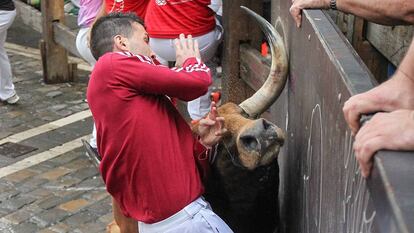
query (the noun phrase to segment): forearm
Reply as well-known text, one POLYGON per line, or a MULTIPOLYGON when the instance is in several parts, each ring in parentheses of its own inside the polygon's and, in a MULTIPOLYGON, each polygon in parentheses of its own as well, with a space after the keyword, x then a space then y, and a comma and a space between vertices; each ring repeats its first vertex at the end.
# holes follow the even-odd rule
POLYGON ((402 74, 408 78, 413 82, 414 82, 414 40, 412 40, 411 44, 404 58, 400 64, 398 68, 397 72, 401 72, 402 74))
POLYGON ((337 0, 337 9, 346 13, 350 13, 376 23, 387 25, 406 24, 414 24, 414 7, 413 0, 337 0))

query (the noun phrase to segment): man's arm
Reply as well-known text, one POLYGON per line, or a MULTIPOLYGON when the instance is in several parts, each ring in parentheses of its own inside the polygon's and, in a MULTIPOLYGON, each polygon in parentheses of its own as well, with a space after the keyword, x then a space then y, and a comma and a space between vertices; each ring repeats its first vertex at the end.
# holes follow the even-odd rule
MULTIPOLYGON (((414 24, 414 5, 412 0, 337 0, 337 9, 346 13, 350 13, 376 23, 387 25, 410 24, 414 24)), ((294 0, 290 9, 290 12, 294 19, 298 27, 300 27, 301 21, 301 14, 303 9, 329 9, 330 5, 330 0, 294 0)))
POLYGON ((174 97, 186 101, 190 101, 206 93, 212 82, 210 71, 208 67, 198 59, 194 57, 186 60, 181 68, 170 69, 164 66, 157 66, 145 63, 139 62, 137 57, 132 57, 125 59, 114 54, 116 61, 112 62, 113 67, 123 67, 114 70, 115 80, 110 80, 110 85, 117 86, 121 85, 128 89, 132 89, 142 94, 161 95, 166 95, 170 97, 174 97))

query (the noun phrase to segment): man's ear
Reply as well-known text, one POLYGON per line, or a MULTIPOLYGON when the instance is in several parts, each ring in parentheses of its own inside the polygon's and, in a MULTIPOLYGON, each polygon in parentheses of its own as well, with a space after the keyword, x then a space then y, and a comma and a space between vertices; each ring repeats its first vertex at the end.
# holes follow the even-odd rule
POLYGON ((116 35, 113 40, 114 40, 114 48, 115 46, 116 50, 123 51, 128 51, 127 45, 127 41, 126 41, 127 39, 120 35, 116 35))

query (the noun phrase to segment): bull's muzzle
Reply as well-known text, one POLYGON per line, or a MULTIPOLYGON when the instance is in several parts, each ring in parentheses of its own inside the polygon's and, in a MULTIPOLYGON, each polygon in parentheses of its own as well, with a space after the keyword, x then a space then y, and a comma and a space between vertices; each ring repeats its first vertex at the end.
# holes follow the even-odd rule
POLYGON ((249 164, 243 164, 251 168, 255 167, 259 165, 265 165, 269 163, 274 160, 277 156, 279 152, 280 147, 283 145, 285 137, 283 131, 274 124, 264 119, 257 119, 243 129, 239 135, 237 145, 238 143, 239 151, 243 151, 242 155, 246 158, 240 158, 242 162, 244 161, 249 164))

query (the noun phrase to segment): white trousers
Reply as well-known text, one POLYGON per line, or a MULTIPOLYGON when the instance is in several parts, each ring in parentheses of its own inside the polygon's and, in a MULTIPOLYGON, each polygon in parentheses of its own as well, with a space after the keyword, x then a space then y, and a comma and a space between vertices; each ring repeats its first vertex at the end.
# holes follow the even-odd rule
POLYGON ((159 222, 152 224, 146 224, 142 222, 138 222, 139 233, 234 233, 223 220, 217 215, 212 211, 210 205, 201 198, 197 199, 185 207, 180 211, 168 218, 159 222))
POLYGON ((96 62, 95 58, 93 56, 89 47, 88 37, 89 29, 91 28, 81 28, 78 33, 76 39, 76 46, 79 53, 85 61, 87 61, 93 68, 96 62))
MULTIPOLYGON (((201 57, 204 62, 208 61, 213 58, 218 47, 223 37, 223 29, 220 23, 216 19, 216 26, 215 30, 198 37, 193 38, 198 41, 200 50, 201 57)), ((174 39, 168 39, 150 38, 150 46, 151 48, 157 56, 157 58, 162 64, 167 65, 169 61, 175 61, 176 57, 174 39)), ((210 97, 211 89, 204 95, 192 101, 188 101, 187 108, 189 114, 192 119, 199 119, 205 116, 210 110, 210 97)))
MULTIPOLYGON (((78 33, 77 35, 76 42, 76 46, 79 53, 85 61, 87 61, 93 68, 96 62, 96 61, 92 54, 89 45, 88 38, 89 29, 91 28, 81 28, 78 33)), ((92 136, 90 140, 90 145, 95 148, 97 148, 96 137, 96 127, 94 123, 93 127, 92 136)))
POLYGON ((13 22, 16 15, 16 11, 4 11, 0 10, 0 99, 5 100, 11 97, 16 94, 14 86, 12 80, 12 74, 10 62, 4 47, 7 35, 7 31, 13 22))

